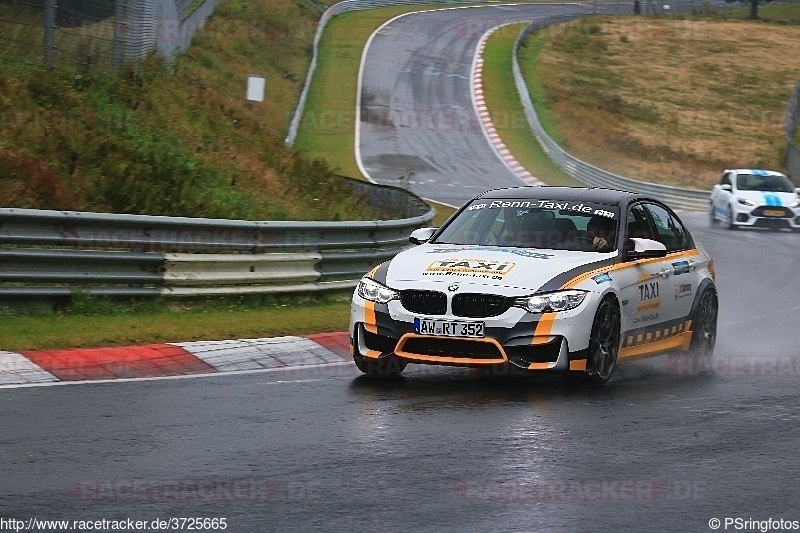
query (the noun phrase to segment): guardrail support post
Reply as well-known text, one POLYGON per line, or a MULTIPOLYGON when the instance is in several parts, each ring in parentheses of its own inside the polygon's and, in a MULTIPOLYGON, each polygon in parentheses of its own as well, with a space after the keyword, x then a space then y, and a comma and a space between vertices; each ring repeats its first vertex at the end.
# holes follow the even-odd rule
POLYGON ((43 43, 44 61, 48 67, 52 67, 54 63, 55 45, 56 14, 57 4, 57 0, 45 0, 44 19, 44 39, 43 43))

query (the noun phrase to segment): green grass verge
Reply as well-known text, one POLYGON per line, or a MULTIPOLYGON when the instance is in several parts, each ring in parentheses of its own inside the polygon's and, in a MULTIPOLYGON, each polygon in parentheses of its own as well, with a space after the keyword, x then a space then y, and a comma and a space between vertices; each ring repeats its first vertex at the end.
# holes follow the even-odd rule
MULTIPOLYGON (((520 164, 535 176, 549 185, 578 186, 583 185, 558 167, 546 154, 534 136, 528 124, 515 86, 512 68, 513 48, 517 35, 527 24, 523 23, 503 27, 490 36, 484 51, 483 89, 490 115, 500 137, 520 164)), ((535 75, 535 60, 525 63, 533 68, 527 74, 526 80, 535 102, 540 99, 541 89, 535 75)), ((530 50, 530 45, 523 53, 535 55, 541 47, 530 50)), ((549 120, 549 115, 544 118, 549 120)))
POLYGON ((167 305, 156 303, 123 306, 102 301, 81 299, 72 308, 60 313, 16 315, 4 314, 0 316, 0 349, 14 351, 23 350, 137 345, 150 343, 273 337, 347 330, 349 317, 349 293, 342 293, 337 296, 330 296, 317 300, 303 300, 291 298, 232 299, 167 305))
POLYGON ((436 214, 434 218, 431 223, 434 227, 439 227, 457 210, 451 207, 441 204, 434 202, 428 202, 436 208, 436 214))

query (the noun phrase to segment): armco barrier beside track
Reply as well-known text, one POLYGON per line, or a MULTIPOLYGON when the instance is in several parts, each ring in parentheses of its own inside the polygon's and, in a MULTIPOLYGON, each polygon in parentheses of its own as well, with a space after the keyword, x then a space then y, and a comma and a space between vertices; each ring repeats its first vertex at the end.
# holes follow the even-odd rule
POLYGON ((355 187, 368 187, 376 193, 369 198, 403 206, 407 217, 394 220, 333 222, 251 221, 0 208, 0 299, 14 301, 36 298, 48 300, 67 297, 77 291, 100 295, 125 297, 155 295, 180 296, 259 293, 305 292, 353 288, 362 275, 376 265, 390 258, 407 246, 410 232, 432 221, 435 210, 403 189, 359 183, 355 187))

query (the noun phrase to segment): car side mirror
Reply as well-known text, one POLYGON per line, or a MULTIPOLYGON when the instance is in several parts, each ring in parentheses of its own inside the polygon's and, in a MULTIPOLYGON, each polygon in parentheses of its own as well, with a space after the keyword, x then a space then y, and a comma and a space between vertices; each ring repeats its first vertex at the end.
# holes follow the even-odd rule
POLYGON ((425 228, 419 228, 415 230, 411 233, 409 238, 409 242, 415 245, 419 245, 424 243, 428 241, 437 230, 438 228, 429 227, 425 228))
POLYGON ((800 195, 800 188, 795 188, 795 192, 799 195, 800 195))
POLYGON ((628 238, 625 244, 624 251, 624 259, 629 261, 647 258, 655 258, 667 256, 667 250, 664 244, 654 240, 642 238, 628 238))
POLYGON ((732 191, 732 185, 730 184, 723 184, 719 187, 723 190, 730 192, 732 191))

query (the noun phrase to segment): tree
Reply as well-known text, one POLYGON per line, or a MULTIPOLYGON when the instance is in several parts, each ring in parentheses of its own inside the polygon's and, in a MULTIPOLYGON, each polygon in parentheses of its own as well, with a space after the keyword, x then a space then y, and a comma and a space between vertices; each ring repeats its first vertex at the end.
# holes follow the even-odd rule
POLYGON ((750 6, 750 13, 748 17, 750 19, 755 20, 759 19, 758 11, 758 7, 760 3, 768 3, 773 0, 725 0, 729 3, 737 2, 748 3, 750 6))

